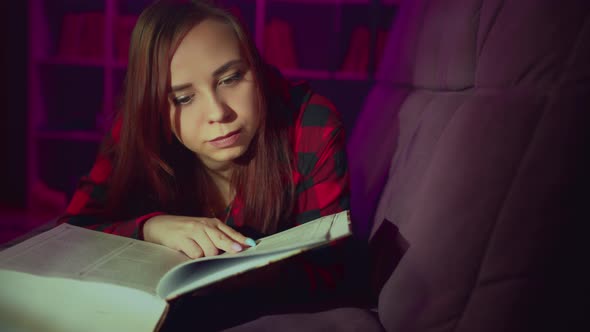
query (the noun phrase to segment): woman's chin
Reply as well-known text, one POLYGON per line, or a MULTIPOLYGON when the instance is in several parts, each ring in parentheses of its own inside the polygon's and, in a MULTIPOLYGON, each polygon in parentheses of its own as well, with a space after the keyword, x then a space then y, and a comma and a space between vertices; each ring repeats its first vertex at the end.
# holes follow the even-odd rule
POLYGON ((239 146, 237 147, 233 147, 224 149, 220 149, 210 154, 205 158, 201 158, 206 160, 205 164, 209 167, 214 168, 224 167, 233 162, 237 159, 241 157, 245 154, 246 150, 245 148, 239 146))

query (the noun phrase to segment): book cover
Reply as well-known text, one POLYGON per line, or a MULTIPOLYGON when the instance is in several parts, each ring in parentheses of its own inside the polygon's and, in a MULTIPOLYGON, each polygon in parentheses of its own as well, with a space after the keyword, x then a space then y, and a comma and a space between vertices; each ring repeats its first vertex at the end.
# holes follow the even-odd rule
POLYGON ((322 247, 351 235, 349 211, 323 217, 258 240, 256 246, 235 254, 229 253, 191 260, 182 253, 160 245, 64 224, 15 245, 0 252, 0 284, 9 286, 0 288, 0 330, 45 331, 115 330, 136 331, 149 331, 158 329, 166 315, 171 301, 205 287, 316 248, 322 247), (87 321, 101 321, 95 325, 88 327, 87 321))

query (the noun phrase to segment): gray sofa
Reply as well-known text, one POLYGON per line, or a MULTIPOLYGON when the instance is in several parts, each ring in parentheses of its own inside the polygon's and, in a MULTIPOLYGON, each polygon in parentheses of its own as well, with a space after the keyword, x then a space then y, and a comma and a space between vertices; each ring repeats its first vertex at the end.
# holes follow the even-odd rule
POLYGON ((377 308, 338 307, 320 312, 270 315, 233 328, 227 331, 491 331, 578 331, 585 306, 576 305, 576 300, 587 302, 587 280, 582 269, 589 262, 584 244, 588 219, 588 193, 590 113, 590 1, 584 0, 403 0, 375 83, 350 137, 348 149, 352 186, 352 211, 355 233, 371 245, 372 285, 378 293, 377 308))

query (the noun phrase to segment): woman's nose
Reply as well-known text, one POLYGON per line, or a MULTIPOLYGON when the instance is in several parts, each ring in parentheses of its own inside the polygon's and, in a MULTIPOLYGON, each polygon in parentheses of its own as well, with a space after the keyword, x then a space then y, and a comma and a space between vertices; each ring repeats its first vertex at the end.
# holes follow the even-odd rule
POLYGON ((230 114, 229 109, 226 103, 220 98, 213 93, 210 98, 209 97, 210 101, 207 106, 208 118, 209 123, 222 122, 227 119, 228 115, 230 114))

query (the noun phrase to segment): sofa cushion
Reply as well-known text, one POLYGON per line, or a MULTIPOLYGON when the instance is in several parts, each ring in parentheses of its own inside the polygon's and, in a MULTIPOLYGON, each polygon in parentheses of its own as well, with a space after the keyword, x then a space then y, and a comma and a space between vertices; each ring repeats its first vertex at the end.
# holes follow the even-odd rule
POLYGON ((376 194, 352 196, 353 216, 363 213, 359 228, 371 226, 373 235, 384 220, 392 221, 409 247, 385 285, 379 297, 379 318, 387 331, 527 331, 559 324, 561 289, 567 289, 567 275, 558 273, 568 259, 568 244, 579 227, 584 207, 581 199, 590 164, 583 147, 589 142, 590 76, 590 2, 579 0, 557 2, 533 0, 508 1, 492 0, 414 0, 403 3, 378 76, 379 80, 368 100, 351 137, 349 152, 351 162, 352 190, 378 191, 378 203, 372 198, 376 194), (367 140, 378 142, 380 136, 385 144, 393 143, 394 147, 382 148, 389 156, 375 156, 357 148, 367 140), (367 214, 378 204, 373 223, 367 223, 367 214))

